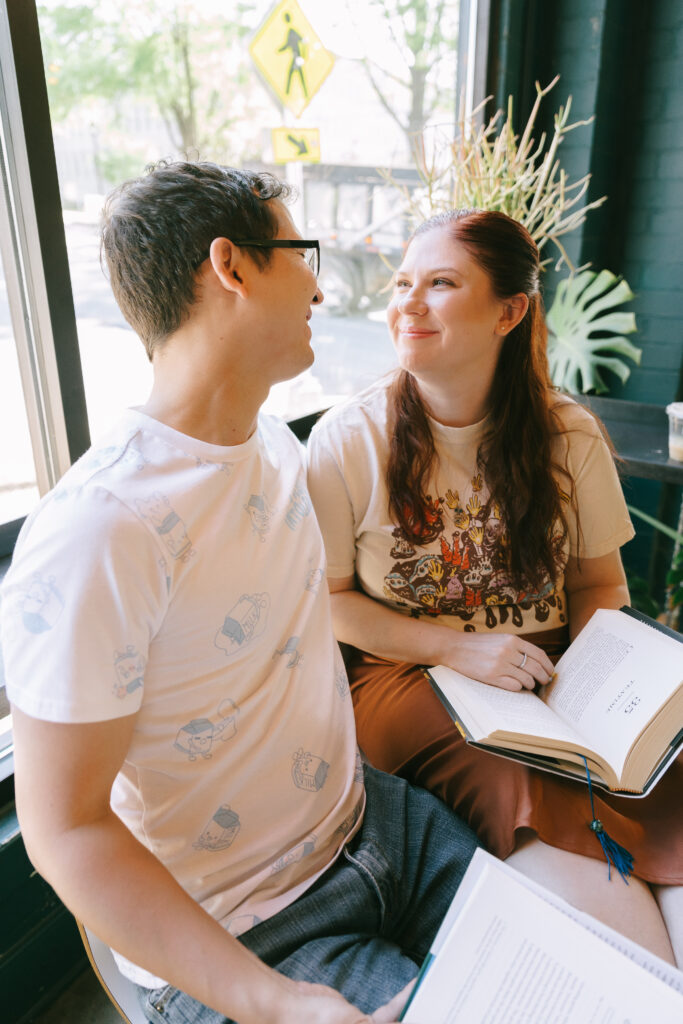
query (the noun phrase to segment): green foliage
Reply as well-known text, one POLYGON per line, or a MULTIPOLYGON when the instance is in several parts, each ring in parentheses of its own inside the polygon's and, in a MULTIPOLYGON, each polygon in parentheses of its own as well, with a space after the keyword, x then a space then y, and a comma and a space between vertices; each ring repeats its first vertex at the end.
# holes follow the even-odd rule
POLYGON ((416 145, 416 164, 423 186, 413 191, 399 185, 388 172, 386 177, 403 195, 405 210, 415 226, 435 213, 451 209, 465 208, 501 211, 523 224, 537 244, 544 266, 549 263, 548 249, 554 246, 556 270, 566 264, 570 275, 559 283, 547 320, 550 334, 548 353, 553 383, 572 392, 608 391, 602 371, 612 371, 624 382, 631 372, 621 356, 639 363, 641 351, 623 336, 637 330, 633 313, 613 311, 615 307, 634 298, 626 282, 606 270, 599 273, 573 268, 561 240, 585 221, 587 213, 604 203, 606 196, 585 203, 590 174, 572 183, 559 163, 558 149, 569 133, 589 121, 570 122, 571 96, 555 115, 553 133, 549 141, 543 133, 536 139, 536 123, 542 100, 557 83, 556 77, 546 88, 536 83, 536 101, 520 135, 514 129, 512 96, 508 102, 506 118, 500 110, 485 124, 479 124, 477 111, 459 121, 455 141, 420 135, 416 145))
POLYGON ((613 311, 615 307, 631 300, 633 295, 626 282, 606 270, 596 273, 587 269, 560 281, 553 302, 546 316, 549 331, 548 354, 551 376, 555 384, 570 392, 576 393, 592 391, 603 393, 609 390, 601 371, 606 370, 616 374, 623 383, 630 375, 630 367, 618 356, 625 356, 639 364, 642 352, 622 335, 637 330, 633 313, 613 311))
POLYGON ((674 541, 674 547, 670 567, 666 576, 666 620, 668 625, 677 628, 677 624, 680 617, 680 610, 683 606, 683 505, 682 503, 679 519, 679 526, 677 530, 631 505, 626 505, 631 514, 644 521, 674 541))
POLYGON ((536 101, 521 135, 515 132, 513 121, 513 102, 510 96, 506 117, 500 110, 485 124, 479 124, 479 110, 468 117, 462 116, 456 128, 456 140, 442 140, 422 133, 415 142, 416 165, 424 186, 414 193, 393 183, 403 194, 407 210, 415 225, 436 213, 453 208, 471 208, 500 211, 519 221, 527 228, 544 257, 550 242, 556 249, 556 269, 564 262, 573 270, 560 239, 583 223, 589 211, 598 207, 606 200, 604 196, 589 203, 583 202, 590 180, 589 175, 570 183, 558 160, 558 148, 567 135, 587 121, 570 123, 571 97, 555 116, 553 136, 548 143, 544 132, 537 141, 534 135, 541 102, 557 82, 557 77, 545 88, 536 83, 536 101))
POLYGON ((667 589, 667 603, 670 609, 678 609, 683 607, 683 549, 679 549, 673 559, 669 570, 666 577, 667 589))
POLYGON ((139 152, 125 151, 114 149, 106 149, 98 152, 95 157, 95 162, 98 173, 103 183, 109 188, 113 187, 126 180, 140 176, 144 171, 146 164, 145 156, 139 152))
POLYGON ((631 606, 637 610, 655 619, 661 614, 661 609, 659 605, 654 599, 651 594, 648 582, 641 577, 633 574, 627 570, 626 574, 631 606))
MULTIPOLYGON (((457 46, 457 7, 452 0, 370 0, 368 7, 375 9, 384 21, 396 51, 402 58, 404 69, 400 74, 377 63, 375 42, 370 38, 366 56, 362 60, 363 67, 376 95, 384 109, 406 134, 410 148, 414 145, 415 137, 437 111, 447 117, 453 109, 455 98, 454 89, 445 89, 437 81, 439 69, 445 59, 450 58, 457 46)), ((359 37, 366 38, 367 28, 365 22, 356 25, 359 37)), ((354 10, 347 4, 347 16, 354 21, 354 10)), ((361 7, 363 18, 366 11, 361 7)))
POLYGON ((122 125, 131 105, 147 105, 163 119, 175 149, 184 156, 237 161, 241 155, 234 150, 234 97, 246 78, 246 55, 242 40, 248 30, 242 16, 251 10, 252 4, 240 3, 231 6, 230 17, 212 17, 178 0, 127 0, 125 7, 101 1, 73 6, 67 3, 39 7, 41 32, 51 113, 57 123, 84 107, 107 147, 107 133, 122 125))

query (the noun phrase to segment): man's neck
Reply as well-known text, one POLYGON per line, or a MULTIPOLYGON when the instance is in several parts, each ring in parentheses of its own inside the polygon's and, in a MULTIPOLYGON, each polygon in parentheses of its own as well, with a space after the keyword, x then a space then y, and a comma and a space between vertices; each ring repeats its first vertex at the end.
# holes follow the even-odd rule
POLYGON ((255 430, 258 411, 268 395, 269 387, 263 380, 250 380, 237 365, 229 372, 202 361, 202 350, 181 344, 175 344, 167 350, 162 350, 153 358, 154 382, 147 402, 141 407, 141 411, 180 432, 205 442, 223 446, 232 446, 244 443, 255 430))

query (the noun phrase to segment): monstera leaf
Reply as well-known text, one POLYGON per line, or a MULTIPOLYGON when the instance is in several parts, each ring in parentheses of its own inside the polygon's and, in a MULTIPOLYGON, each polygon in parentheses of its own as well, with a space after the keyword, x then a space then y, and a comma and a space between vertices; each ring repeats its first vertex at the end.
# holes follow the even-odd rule
POLYGON ((641 351, 624 336, 637 330, 634 313, 614 311, 614 307, 631 300, 633 295, 627 283, 606 270, 597 273, 587 269, 560 281, 553 303, 547 314, 548 334, 548 357, 552 380, 558 386, 572 393, 605 392, 609 390, 600 370, 609 370, 625 382, 630 373, 630 367, 618 356, 625 356, 640 364, 641 351))

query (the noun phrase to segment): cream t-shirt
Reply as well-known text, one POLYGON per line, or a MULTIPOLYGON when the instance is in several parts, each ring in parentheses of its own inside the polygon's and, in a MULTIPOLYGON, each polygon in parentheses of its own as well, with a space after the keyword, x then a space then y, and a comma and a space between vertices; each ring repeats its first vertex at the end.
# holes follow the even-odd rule
MULTIPOLYGON (((439 615, 439 622, 459 630, 531 633, 562 626, 567 623, 567 607, 562 575, 554 585, 548 578, 539 588, 514 586, 505 561, 506 532, 499 507, 489 494, 485 478, 476 463, 484 423, 454 429, 430 421, 439 458, 428 492, 428 529, 421 545, 411 544, 390 518, 385 478, 388 455, 387 383, 383 380, 325 414, 313 429, 308 446, 308 485, 325 541, 329 578, 344 578, 356 574, 361 587, 370 596, 412 617, 439 615)), ((561 418, 566 432, 555 440, 555 460, 568 468, 574 498, 565 505, 568 534, 564 553, 591 559, 609 553, 631 539, 634 534, 611 453, 594 418, 572 399, 561 397, 561 418)), ((569 489, 569 479, 560 473, 557 480, 565 493, 569 489)))

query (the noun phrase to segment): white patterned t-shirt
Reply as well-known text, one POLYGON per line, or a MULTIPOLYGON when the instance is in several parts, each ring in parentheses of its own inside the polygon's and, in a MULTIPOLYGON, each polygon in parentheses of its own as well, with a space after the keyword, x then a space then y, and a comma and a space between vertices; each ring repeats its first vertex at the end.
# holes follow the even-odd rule
MULTIPOLYGON (((30 716, 56 722, 90 722, 137 714, 133 739, 112 794, 112 807, 134 835, 164 863, 181 885, 233 934, 239 934, 294 901, 335 858, 362 815, 364 792, 346 673, 331 627, 323 545, 306 487, 301 446, 284 424, 265 415, 246 444, 218 447, 186 436, 137 411, 130 411, 105 441, 85 454, 30 516, 22 530, 2 592, 2 642, 9 700, 30 716)), ((152 986, 161 982, 123 962, 130 977, 152 986)))

